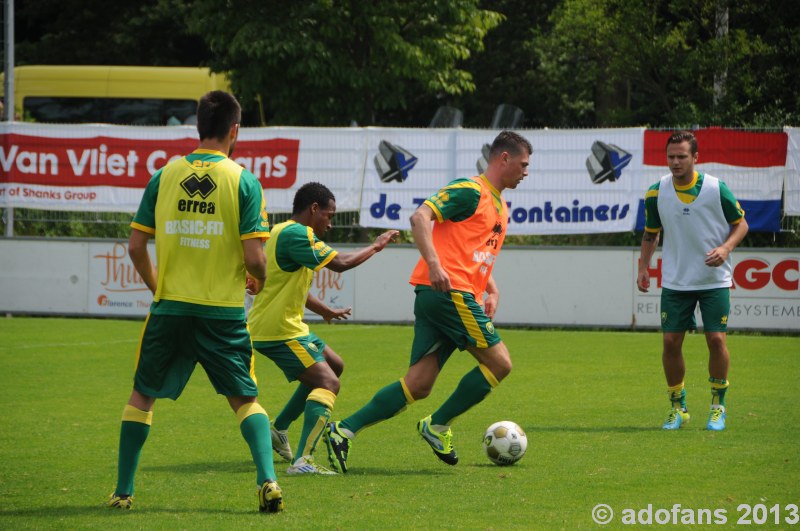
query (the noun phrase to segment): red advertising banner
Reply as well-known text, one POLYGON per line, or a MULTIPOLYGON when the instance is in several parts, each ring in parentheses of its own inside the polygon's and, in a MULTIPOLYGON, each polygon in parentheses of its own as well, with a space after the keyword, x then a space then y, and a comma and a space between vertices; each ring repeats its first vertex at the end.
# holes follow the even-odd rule
MULTIPOLYGON (((191 138, 175 139, 137 139, 107 136, 80 138, 60 138, 9 133, 3 135, 0 147, 0 183, 63 186, 71 187, 108 186, 128 188, 144 188, 151 175, 168 162, 192 152, 197 146, 197 140, 191 138)), ((299 147, 300 141, 295 139, 274 138, 265 140, 237 141, 234 159, 256 175, 264 188, 289 188, 296 182, 299 147)))

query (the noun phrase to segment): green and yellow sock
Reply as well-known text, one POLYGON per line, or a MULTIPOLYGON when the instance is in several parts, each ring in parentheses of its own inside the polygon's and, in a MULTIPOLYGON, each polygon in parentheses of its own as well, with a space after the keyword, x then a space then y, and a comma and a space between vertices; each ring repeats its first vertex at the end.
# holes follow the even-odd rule
POLYGON ((711 383, 712 405, 719 405, 725 407, 725 396, 729 386, 729 381, 725 379, 717 379, 710 376, 709 381, 711 383))
POLYGON ((299 452, 295 457, 295 461, 303 456, 312 455, 322 434, 330 418, 331 414, 336 398, 336 394, 329 390, 322 388, 316 388, 309 393, 305 406, 304 417, 304 422, 298 446, 299 452))
POLYGON ((339 426, 355 434, 363 428, 390 418, 401 412, 410 404, 415 402, 402 378, 401 379, 380 389, 366 405, 339 423, 339 426))
POLYGON ((301 383, 291 397, 279 414, 276 416, 273 424, 276 429, 282 431, 287 430, 290 425, 303 413, 306 406, 306 402, 312 389, 301 383))
POLYGON ((674 386, 668 387, 667 391, 668 393, 672 408, 681 410, 686 411, 686 392, 684 382, 682 382, 679 384, 674 386))
POLYGON ((115 495, 133 495, 135 474, 138 466, 142 448, 149 434, 153 412, 140 410, 130 405, 126 405, 123 411, 121 423, 118 462, 118 476, 115 495))
POLYGON ((273 461, 269 419, 267 413, 258 402, 251 402, 240 407, 236 414, 239 421, 241 432, 250 449, 257 471, 257 485, 262 485, 266 480, 274 481, 276 477, 273 461))
POLYGON ((455 390, 431 417, 431 425, 437 425, 448 426, 457 417, 485 398, 499 383, 497 379, 485 365, 481 364, 463 377, 455 390))

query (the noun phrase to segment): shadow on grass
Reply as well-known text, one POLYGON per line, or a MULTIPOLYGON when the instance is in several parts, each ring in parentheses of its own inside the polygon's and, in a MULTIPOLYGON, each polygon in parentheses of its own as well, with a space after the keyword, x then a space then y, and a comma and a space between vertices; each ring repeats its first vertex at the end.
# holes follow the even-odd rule
POLYGON ((615 433, 627 433, 646 432, 661 431, 661 426, 606 426, 602 427, 594 426, 539 426, 527 427, 523 428, 526 433, 539 432, 566 432, 589 433, 604 433, 608 432, 615 433))
POLYGON ((465 464, 465 467, 473 468, 478 469, 494 469, 500 474, 506 475, 514 471, 524 471, 527 467, 524 465, 520 465, 517 463, 510 465, 503 466, 495 464, 490 462, 484 463, 473 463, 465 464))
POLYGON ((146 506, 135 506, 131 511, 107 508, 103 505, 43 507, 13 510, 0 510, 0 517, 19 517, 56 519, 60 520, 66 517, 81 517, 88 516, 106 518, 123 518, 130 516, 135 518, 139 515, 154 514, 183 514, 190 515, 199 513, 231 515, 238 515, 259 514, 256 507, 251 510, 237 510, 221 508, 217 509, 208 507, 199 508, 195 507, 189 509, 164 507, 160 508, 153 503, 146 506))
MULTIPOLYGON (((255 472, 255 465, 250 461, 228 461, 226 462, 199 462, 148 466, 144 465, 140 466, 140 470, 151 472, 186 474, 206 474, 210 472, 223 473, 246 473, 255 472)), ((383 468, 369 467, 360 467, 356 465, 345 475, 350 476, 372 475, 381 476, 406 476, 413 475, 428 476, 432 473, 430 469, 414 470, 391 470, 383 468)), ((286 478, 285 469, 290 465, 283 460, 275 462, 275 468, 280 479, 286 478)), ((307 476, 290 476, 294 478, 307 476)), ((317 475, 307 475, 312 478, 317 475)), ((449 470, 449 467, 442 470, 449 470)))
MULTIPOLYGON (((210 472, 229 473, 246 473, 255 471, 255 466, 252 461, 240 460, 234 461, 195 462, 183 463, 178 463, 159 465, 142 465, 138 468, 143 471, 154 472, 161 472, 187 474, 205 474, 210 472)), ((281 468, 281 461, 275 463, 277 469, 281 468)))
POLYGON ((424 476, 429 477, 437 475, 443 472, 448 473, 454 468, 442 464, 443 468, 438 467, 435 469, 428 468, 416 469, 392 469, 372 467, 361 467, 355 466, 348 471, 346 475, 351 477, 362 476, 387 476, 391 477, 398 476, 424 476))

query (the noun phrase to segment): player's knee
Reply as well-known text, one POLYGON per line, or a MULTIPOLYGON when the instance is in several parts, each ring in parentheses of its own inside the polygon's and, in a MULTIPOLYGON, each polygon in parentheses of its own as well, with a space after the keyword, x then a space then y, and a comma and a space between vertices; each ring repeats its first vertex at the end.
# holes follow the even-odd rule
POLYGON ((716 354, 723 353, 726 349, 725 335, 719 334, 710 334, 707 338, 707 344, 709 349, 712 354, 716 354))
POLYGON ((339 379, 335 375, 331 375, 331 377, 327 377, 322 380, 320 387, 321 387, 330 391, 333 393, 338 395, 340 388, 340 383, 339 379))
POLYGON ((417 401, 427 398, 431 394, 431 389, 421 389, 414 392, 412 392, 412 396, 416 402, 417 401))
POLYGON ((512 363, 510 354, 504 343, 501 342, 491 347, 487 354, 480 357, 481 363, 492 375, 498 382, 505 378, 512 371, 512 363))
POLYGON ((683 342, 682 338, 673 337, 670 335, 665 335, 663 340, 664 354, 668 356, 680 356, 681 352, 682 342, 683 342))
POLYGON ((327 363, 316 363, 302 374, 299 379, 301 383, 312 389, 317 388, 322 388, 338 394, 340 387, 340 382, 338 377, 332 369, 327 363))
POLYGON ((408 385, 408 390, 415 401, 427 398, 431 394, 432 390, 432 385, 419 384, 415 385, 408 385))
POLYGON ((332 370, 337 377, 340 377, 343 372, 344 368, 344 364, 341 358, 337 357, 337 359, 333 360, 329 360, 329 364, 332 370))
POLYGON ((509 375, 512 369, 512 362, 510 358, 505 358, 498 360, 492 370, 492 372, 498 381, 502 381, 506 377, 509 375))
POLYGON ((341 376, 343 372, 344 368, 344 363, 342 358, 337 354, 331 350, 326 346, 324 353, 325 360, 332 370, 337 377, 341 376))

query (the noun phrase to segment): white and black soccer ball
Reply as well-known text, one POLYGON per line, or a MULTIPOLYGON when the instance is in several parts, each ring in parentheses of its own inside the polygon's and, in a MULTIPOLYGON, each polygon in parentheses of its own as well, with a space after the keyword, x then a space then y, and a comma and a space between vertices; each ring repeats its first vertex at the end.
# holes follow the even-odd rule
POLYGON ((527 449, 527 437, 523 429, 518 425, 511 421, 499 421, 488 427, 485 433, 482 444, 485 452, 490 461, 500 466, 511 465, 520 460, 524 455, 527 449))

